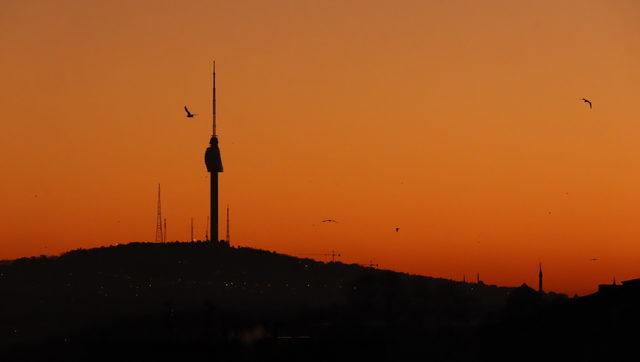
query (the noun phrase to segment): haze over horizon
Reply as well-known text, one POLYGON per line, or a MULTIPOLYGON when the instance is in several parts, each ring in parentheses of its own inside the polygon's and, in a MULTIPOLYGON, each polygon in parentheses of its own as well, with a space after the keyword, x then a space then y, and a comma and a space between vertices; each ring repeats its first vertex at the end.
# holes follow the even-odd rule
POLYGON ((478 271, 487 283, 502 285, 536 284, 538 262, 544 263, 546 290, 583 294, 595 291, 597 284, 640 277, 640 229, 635 218, 640 211, 640 129, 637 96, 640 92, 640 3, 634 1, 488 2, 350 1, 332 3, 309 1, 176 2, 52 1, 25 2, 9 0, 0 4, 0 119, 0 163, 5 171, 0 188, 0 260, 154 238, 157 183, 162 183, 163 210, 168 222, 168 240, 188 240, 193 216, 198 237, 204 237, 208 203, 208 176, 202 158, 210 136, 211 61, 217 61, 218 129, 225 170, 220 177, 220 206, 232 205, 232 243, 296 255, 339 250, 344 262, 379 263, 383 268, 452 279, 473 278, 478 271), (184 105, 199 116, 185 119, 184 105), (321 224, 328 217, 340 223, 321 224), (593 101, 592 111, 581 99, 593 101))

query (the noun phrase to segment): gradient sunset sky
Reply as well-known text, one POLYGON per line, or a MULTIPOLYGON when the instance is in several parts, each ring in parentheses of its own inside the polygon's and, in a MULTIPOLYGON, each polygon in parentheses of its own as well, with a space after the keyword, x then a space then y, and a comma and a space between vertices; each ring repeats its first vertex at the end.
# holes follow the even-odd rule
POLYGON ((198 237, 203 238, 208 210, 208 175, 202 158, 210 136, 211 61, 216 59, 218 87, 218 128, 225 171, 221 176, 221 208, 232 205, 232 243, 293 254, 339 251, 344 262, 379 263, 382 268, 455 279, 474 278, 477 271, 486 283, 505 285, 536 284, 538 261, 544 264, 546 290, 583 294, 594 291, 598 284, 640 276, 640 1, 623 1, 31 1, 3 0, 0 4, 0 260, 133 241, 154 241, 157 183, 161 183, 169 240, 188 240, 193 216, 198 237), (186 120, 183 105, 200 115, 186 120), (593 100, 593 110, 579 100, 583 97, 593 100), (339 224, 321 224, 325 218, 335 218, 339 224))

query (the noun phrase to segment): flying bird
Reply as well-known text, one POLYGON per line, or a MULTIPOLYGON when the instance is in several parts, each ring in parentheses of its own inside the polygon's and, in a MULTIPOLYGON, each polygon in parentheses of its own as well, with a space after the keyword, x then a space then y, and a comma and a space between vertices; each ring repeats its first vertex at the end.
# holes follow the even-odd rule
POLYGON ((337 223, 337 221, 333 219, 326 219, 321 221, 324 223, 337 223))
POLYGON ((192 114, 187 107, 188 106, 184 106, 184 109, 187 114, 187 118, 194 118, 192 117, 196 116, 196 114, 192 114))
POLYGON ((590 109, 592 109, 592 102, 589 100, 585 98, 582 98, 581 100, 589 105, 590 109))
POLYGON ((400 227, 399 229, 399 227, 396 227, 394 228, 395 232, 399 232, 400 227))
POLYGON ((591 258, 590 261, 597 261, 600 259, 596 258, 591 258))

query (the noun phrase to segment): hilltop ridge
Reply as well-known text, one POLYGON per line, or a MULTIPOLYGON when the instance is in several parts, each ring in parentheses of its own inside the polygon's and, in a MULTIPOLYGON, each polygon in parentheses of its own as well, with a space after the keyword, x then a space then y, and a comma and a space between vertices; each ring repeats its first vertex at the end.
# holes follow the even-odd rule
POLYGON ((285 360, 328 360, 329 347, 341 350, 345 359, 370 354, 370 358, 394 356, 395 360, 408 359, 421 349, 428 347, 435 354, 450 355, 462 360, 471 358, 475 350, 459 346, 471 345, 480 326, 499 321, 505 313, 524 313, 509 306, 515 294, 526 300, 535 299, 547 306, 567 299, 557 294, 513 293, 524 288, 511 288, 460 282, 382 270, 338 262, 322 262, 250 248, 223 247, 207 242, 186 243, 134 243, 91 249, 74 250, 55 257, 22 258, 0 265, 0 286, 3 296, 0 307, 0 344, 13 356, 29 355, 31 360, 47 360, 41 354, 44 349, 73 361, 71 356, 116 359, 126 350, 133 350, 137 360, 167 360, 170 355, 184 353, 185 348, 198 359, 234 356, 248 353, 252 360, 277 356, 285 360), (93 355, 96 348, 106 353, 97 357, 93 355), (312 357, 304 353, 309 350, 315 351, 312 357))

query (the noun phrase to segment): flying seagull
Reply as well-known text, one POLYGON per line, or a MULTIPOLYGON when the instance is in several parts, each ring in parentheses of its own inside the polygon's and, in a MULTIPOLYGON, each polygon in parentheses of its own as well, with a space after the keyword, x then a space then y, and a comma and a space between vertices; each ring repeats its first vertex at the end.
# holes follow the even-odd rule
POLYGON ((589 105, 590 109, 592 109, 592 102, 589 100, 585 98, 582 98, 581 100, 589 105))
POLYGON ((326 219, 321 221, 324 223, 337 223, 337 221, 333 219, 326 219))
POLYGON ((598 258, 591 258, 590 261, 598 261, 598 258))
POLYGON ((394 228, 395 232, 399 232, 400 227, 399 229, 399 227, 396 227, 394 228))
POLYGON ((188 106, 184 106, 184 109, 187 114, 187 118, 194 118, 192 117, 196 116, 196 114, 192 114, 187 107, 188 106))

